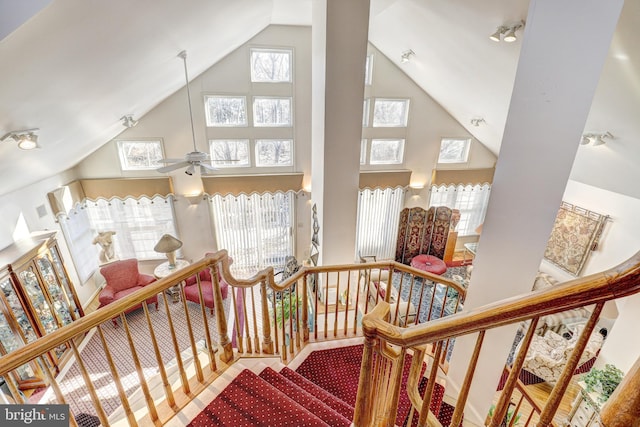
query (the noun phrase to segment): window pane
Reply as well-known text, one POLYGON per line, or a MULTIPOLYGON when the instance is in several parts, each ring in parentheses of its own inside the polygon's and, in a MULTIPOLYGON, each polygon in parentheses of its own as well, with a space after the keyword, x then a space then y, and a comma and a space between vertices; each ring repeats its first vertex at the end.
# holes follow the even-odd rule
POLYGON ((251 78, 252 82, 291 82, 291 63, 292 51, 288 50, 262 49, 251 49, 251 78))
POLYGON ((438 163, 467 163, 470 143, 470 139, 462 139, 442 138, 441 143, 440 151, 438 163))
POLYGON ((373 54, 372 56, 371 54, 366 56, 365 71, 365 83, 366 85, 370 85, 372 84, 373 62, 373 54))
POLYGON ((118 141, 117 146, 122 170, 146 170, 158 168, 158 162, 163 159, 162 145, 160 141, 118 141))
POLYGON ((364 100, 363 107, 363 121, 362 126, 364 127, 368 127, 369 125, 369 117, 370 101, 369 97, 364 100))
POLYGON ((212 163, 217 167, 221 168, 238 167, 246 167, 250 166, 249 155, 249 140, 210 140, 210 154, 212 159, 212 163))
POLYGON ((292 166, 292 140, 257 140, 255 150, 256 156, 256 166, 260 167, 275 166, 292 166))
POLYGON ((376 98, 374 106, 374 112, 373 127, 405 127, 407 123, 409 100, 377 99, 376 98))
POLYGON ((205 99, 205 109, 207 126, 214 127, 214 126, 221 127, 226 126, 230 127, 247 125, 246 108, 246 97, 207 96, 205 99))
POLYGON ((254 115, 253 119, 255 127, 291 127, 292 123, 291 108, 291 98, 263 98, 255 97, 253 104, 253 109, 254 115))
POLYGON ((366 164, 366 154, 367 146, 366 139, 362 139, 361 142, 360 160, 360 164, 362 165, 366 164))
POLYGON ((393 139, 395 140, 387 139, 372 139, 371 144, 370 159, 369 164, 401 164, 403 160, 404 139, 393 139))

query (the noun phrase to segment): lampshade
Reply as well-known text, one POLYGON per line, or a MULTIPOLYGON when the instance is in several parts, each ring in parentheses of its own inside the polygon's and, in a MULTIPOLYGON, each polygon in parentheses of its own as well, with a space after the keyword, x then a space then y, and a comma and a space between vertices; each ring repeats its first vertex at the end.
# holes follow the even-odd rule
POLYGON ((175 251, 181 248, 183 244, 180 240, 168 234, 164 234, 157 243, 154 247, 154 251, 161 253, 165 253, 168 259, 170 268, 175 267, 176 257, 175 251))
POLYGON ((166 253, 170 252, 175 251, 181 248, 183 244, 180 240, 168 234, 164 234, 157 243, 154 247, 154 251, 161 253, 166 253))

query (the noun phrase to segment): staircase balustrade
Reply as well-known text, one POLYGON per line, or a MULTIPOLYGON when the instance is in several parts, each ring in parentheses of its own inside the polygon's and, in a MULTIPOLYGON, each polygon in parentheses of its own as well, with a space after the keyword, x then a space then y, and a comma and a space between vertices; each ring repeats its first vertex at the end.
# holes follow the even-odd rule
MULTIPOLYGON (((126 337, 118 346, 128 345, 147 408, 144 420, 159 425, 165 423, 240 356, 260 356, 278 354, 284 363, 310 343, 364 335, 365 345, 354 422, 355 426, 394 425, 405 356, 412 353, 414 362, 409 377, 409 394, 420 425, 440 425, 428 410, 438 372, 446 372, 448 351, 454 337, 477 333, 476 345, 452 418, 452 426, 460 423, 486 330, 509 324, 529 321, 528 329, 490 424, 498 427, 506 412, 538 319, 542 316, 591 304, 596 306, 547 404, 528 417, 527 424, 554 425, 552 420, 604 302, 640 291, 640 253, 619 266, 604 272, 516 298, 468 311, 460 311, 466 294, 464 288, 456 282, 393 261, 327 266, 304 267, 280 283, 275 282, 272 268, 267 268, 248 279, 237 279, 231 274, 228 253, 222 250, 27 345, 0 358, 0 371, 17 403, 24 403, 13 376, 16 369, 33 360, 39 360, 43 367, 49 367, 43 354, 65 343, 72 348, 95 411, 102 424, 108 426, 110 422, 84 364, 83 354, 75 346, 74 339, 96 328, 115 385, 130 425, 138 425, 114 362, 109 344, 104 337, 104 328, 112 327, 111 318, 120 317, 126 337), (156 359, 163 397, 153 396, 138 358, 136 345, 124 312, 141 303, 156 359), (171 337, 159 340, 155 331, 153 316, 144 302, 157 293, 162 295, 171 337), (210 269, 215 307, 215 325, 205 306, 198 272, 210 269), (171 314, 165 291, 175 285, 180 289, 185 325, 178 325, 171 314), (190 314, 184 294, 183 281, 196 274, 201 310, 190 314), (173 382, 164 368, 159 342, 169 342, 175 353, 178 379, 173 382), (198 348, 192 324, 197 317, 202 317, 204 332, 204 351, 198 348), (429 360, 427 389, 423 396, 417 391, 423 360, 429 360), (183 327, 188 331, 188 345, 180 349, 177 330, 183 327), (218 277, 230 285, 226 311, 218 277), (183 359, 186 350, 192 355, 192 365, 188 367, 183 359), (234 336, 230 340, 229 325, 234 336)), ((67 402, 53 371, 44 369, 58 404, 67 402)))
MULTIPOLYGON (((378 357, 378 350, 383 345, 393 345, 405 350, 427 345, 438 348, 447 340, 466 335, 477 334, 476 346, 468 365, 468 372, 461 386, 451 425, 458 426, 466 401, 467 395, 473 381, 473 375, 482 346, 484 334, 487 330, 510 324, 528 321, 527 330, 489 424, 494 427, 503 425, 521 369, 535 331, 538 319, 542 316, 594 304, 594 308, 581 333, 559 379, 554 386, 542 410, 529 416, 525 425, 554 426, 553 420, 591 334, 596 326, 600 313, 605 302, 637 293, 640 289, 640 251, 633 257, 617 266, 603 272, 572 280, 559 285, 442 318, 407 328, 401 328, 388 322, 389 304, 382 302, 362 319, 365 343, 354 421, 355 426, 384 425, 393 426, 391 420, 384 424, 372 424, 364 411, 379 405, 375 398, 380 395, 377 383, 372 377, 372 361, 378 357)), ((609 406, 617 408, 625 408, 625 412, 638 414, 640 399, 636 399, 631 405, 623 405, 615 402, 626 399, 622 392, 610 399, 609 406)), ((428 405, 415 403, 412 398, 414 410, 421 411, 418 425, 439 425, 424 414, 428 405)), ((640 380, 639 369, 630 373, 629 383, 637 384, 640 380)), ((611 418, 611 409, 603 419, 605 427, 612 427, 617 424, 607 424, 611 418)), ((409 394, 415 394, 415 390, 408 390, 409 394)))

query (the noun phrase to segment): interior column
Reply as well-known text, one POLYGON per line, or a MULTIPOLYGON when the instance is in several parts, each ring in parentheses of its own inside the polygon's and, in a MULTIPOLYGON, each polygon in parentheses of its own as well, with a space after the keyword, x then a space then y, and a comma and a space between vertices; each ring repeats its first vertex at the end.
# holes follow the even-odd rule
MULTIPOLYGON (((512 97, 488 207, 465 305, 465 311, 488 303, 531 291, 566 185, 621 9, 624 0, 607 1, 595 0, 532 0, 529 7, 512 97)), ((465 409, 465 418, 482 425, 496 391, 496 386, 513 341, 517 324, 488 332, 484 340, 483 349, 469 398, 470 408, 465 409)), ((476 337, 458 338, 451 362, 449 392, 462 383, 476 337)), ((496 49, 505 47, 497 44, 496 49)))
POLYGON ((367 48, 369 15, 369 0, 313 0, 312 47, 312 202, 316 204, 320 226, 319 239, 320 247, 319 264, 333 264, 350 263, 354 260, 359 171, 360 142, 362 133, 362 118, 365 64, 367 48))

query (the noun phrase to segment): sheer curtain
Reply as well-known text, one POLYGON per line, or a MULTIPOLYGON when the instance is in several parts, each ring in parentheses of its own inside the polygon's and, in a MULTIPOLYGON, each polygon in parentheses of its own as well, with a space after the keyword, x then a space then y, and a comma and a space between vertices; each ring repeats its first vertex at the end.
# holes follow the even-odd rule
POLYGON ((211 197, 212 220, 214 227, 218 249, 226 249, 233 260, 231 267, 232 272, 239 277, 249 277, 261 269, 270 266, 281 268, 285 263, 285 257, 294 254, 294 230, 295 216, 294 207, 295 193, 291 191, 284 193, 280 192, 275 193, 228 195, 224 196, 216 195, 211 197))
POLYGON ((136 258, 140 260, 161 259, 165 257, 152 249, 164 233, 178 237, 174 219, 173 196, 168 196, 156 196, 151 198, 144 196, 138 198, 130 197, 124 199, 114 198, 109 200, 99 199, 95 201, 85 200, 81 203, 77 203, 67 214, 58 214, 58 220, 81 283, 86 282, 99 266, 99 247, 93 244, 94 237, 101 231, 115 231, 114 242, 115 255, 119 259, 136 258))
POLYGON ((432 186, 430 192, 430 199, 429 206, 446 206, 452 209, 459 209, 461 217, 456 229, 460 236, 476 234, 475 229, 483 223, 490 194, 491 184, 476 185, 450 185, 432 186))
POLYGON ((366 255, 374 255, 379 259, 389 259, 394 257, 396 245, 399 217, 404 201, 405 190, 400 187, 395 188, 375 189, 363 189, 359 190, 357 224, 356 249, 356 260, 359 254, 366 255))
POLYGON ((143 196, 138 198, 133 197, 122 199, 114 198, 109 200, 101 199, 94 201, 87 201, 85 206, 93 232, 110 231, 115 231, 114 242, 116 256, 120 259, 135 258, 140 260, 161 259, 165 255, 155 252, 153 248, 163 234, 169 234, 178 237, 174 219, 173 196, 157 196, 150 198, 143 196))
POLYGON ((91 228, 89 217, 86 210, 82 205, 77 204, 66 214, 59 214, 57 218, 75 267, 80 282, 83 283, 87 281, 98 267, 98 260, 99 248, 92 244, 94 233, 91 228))

